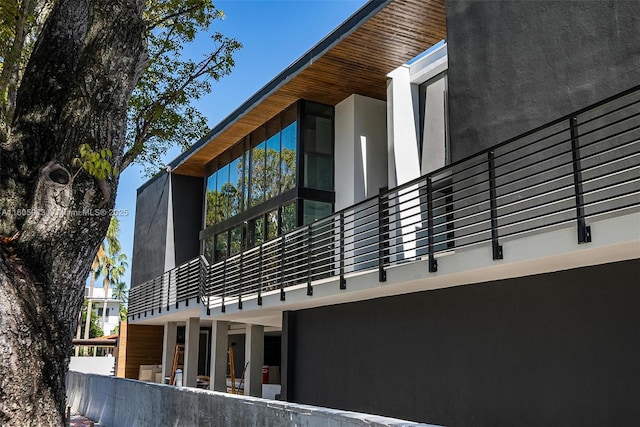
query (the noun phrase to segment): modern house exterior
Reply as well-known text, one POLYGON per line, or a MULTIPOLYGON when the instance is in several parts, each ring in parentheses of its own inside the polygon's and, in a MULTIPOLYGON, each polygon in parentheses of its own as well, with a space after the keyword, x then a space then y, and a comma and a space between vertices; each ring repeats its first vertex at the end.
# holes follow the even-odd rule
POLYGON ((149 356, 163 366, 163 377, 170 376, 176 344, 184 343, 184 384, 196 387, 199 375, 209 377, 211 390, 227 391, 228 348, 233 348, 236 376, 244 378, 244 394, 263 396, 263 364, 271 368, 265 382, 280 384, 278 398, 288 401, 365 412, 444 425, 634 425, 640 423, 640 211, 640 64, 640 4, 633 2, 496 2, 445 0, 372 0, 244 103, 160 174, 138 189, 128 329, 145 328, 159 341, 149 356))

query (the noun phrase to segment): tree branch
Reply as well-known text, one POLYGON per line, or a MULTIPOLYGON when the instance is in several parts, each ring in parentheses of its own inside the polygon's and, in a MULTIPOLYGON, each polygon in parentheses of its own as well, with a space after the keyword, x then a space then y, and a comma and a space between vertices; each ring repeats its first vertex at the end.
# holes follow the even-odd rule
POLYGON ((156 21, 151 23, 147 27, 147 31, 150 31, 156 28, 162 24, 172 19, 190 13, 202 7, 198 4, 193 6, 162 17, 156 21))

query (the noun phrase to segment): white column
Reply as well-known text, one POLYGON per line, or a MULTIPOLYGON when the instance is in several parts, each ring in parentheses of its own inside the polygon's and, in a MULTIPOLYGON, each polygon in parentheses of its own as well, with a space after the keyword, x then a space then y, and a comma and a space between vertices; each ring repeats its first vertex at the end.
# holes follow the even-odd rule
POLYGON ((163 346, 162 367, 162 376, 163 382, 165 377, 169 377, 171 374, 171 370, 175 351, 177 330, 177 322, 166 322, 164 325, 163 346))
POLYGON ((262 397, 262 374, 264 343, 264 326, 260 325, 254 325, 246 324, 246 330, 245 353, 245 365, 248 361, 248 366, 245 375, 244 395, 248 395, 258 397, 262 397))
MULTIPOLYGON (((389 152, 393 154, 393 161, 389 160, 389 164, 393 169, 389 171, 389 187, 401 185, 421 176, 418 146, 418 123, 415 116, 418 98, 417 86, 411 84, 410 69, 407 65, 403 65, 387 75, 391 80, 387 88, 388 136, 389 152)), ((413 186, 416 191, 407 191, 395 201, 398 210, 403 212, 399 215, 403 244, 402 249, 406 257, 410 258, 415 256, 415 242, 416 220, 420 212, 417 186, 413 186)))
POLYGON ((215 391, 226 392, 226 378, 228 359, 228 336, 229 322, 225 321, 213 321, 212 326, 211 351, 210 380, 210 389, 215 391))
POLYGON ((183 371, 183 385, 189 387, 196 387, 197 383, 198 358, 199 354, 200 323, 200 319, 196 317, 197 318, 189 318, 186 323, 185 338, 184 373, 183 371))

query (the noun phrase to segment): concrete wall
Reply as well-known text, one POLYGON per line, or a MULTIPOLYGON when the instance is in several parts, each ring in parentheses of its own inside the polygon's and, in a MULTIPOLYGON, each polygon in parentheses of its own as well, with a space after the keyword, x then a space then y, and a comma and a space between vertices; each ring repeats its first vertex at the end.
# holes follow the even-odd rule
POLYGON ((640 259, 538 275, 331 306, 287 313, 283 327, 283 389, 288 401, 368 412, 445 425, 591 426, 602 425, 640 425, 640 408, 636 402, 640 392, 640 280, 640 259))
POLYGON ((447 34, 449 61, 449 102, 452 161, 457 160, 606 98, 640 83, 640 48, 638 42, 640 35, 640 1, 500 1, 446 0, 447 34))
POLYGON ((131 269, 131 286, 134 287, 158 276, 164 272, 167 231, 169 192, 169 174, 163 174, 144 186, 138 189, 136 204, 136 209, 133 250, 131 269))
POLYGON ((104 357, 71 357, 69 367, 70 371, 103 375, 112 375, 115 367, 115 357, 111 356, 106 356, 104 357))
POLYGON ((110 377, 69 372, 67 379, 67 404, 82 414, 98 422, 104 427, 123 426, 279 426, 338 426, 342 427, 359 426, 375 427, 390 426, 416 426, 420 424, 376 416, 287 403, 197 389, 183 388, 110 377))

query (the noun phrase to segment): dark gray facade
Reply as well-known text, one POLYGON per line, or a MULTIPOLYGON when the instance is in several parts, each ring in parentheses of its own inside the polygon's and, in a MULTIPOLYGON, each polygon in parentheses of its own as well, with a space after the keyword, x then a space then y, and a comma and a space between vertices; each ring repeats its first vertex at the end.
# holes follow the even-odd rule
POLYGON ((131 283, 133 287, 159 276, 167 270, 199 255, 199 234, 202 219, 203 179, 163 173, 138 189, 137 196, 131 283), (172 220, 170 224, 170 209, 172 220))
POLYGON ((504 426, 623 426, 640 425, 640 340, 640 260, 629 261, 533 276, 451 288, 287 313, 283 337, 283 353, 289 372, 283 372, 283 385, 288 401, 374 413, 445 425, 504 426))
POLYGON ((136 203, 136 210, 131 277, 131 286, 135 287, 164 273, 168 214, 169 186, 169 174, 163 174, 138 189, 136 203))
POLYGON ((199 233, 201 229, 202 222, 203 202, 203 179, 201 178, 177 175, 172 175, 172 193, 173 227, 175 258, 175 265, 178 266, 198 256, 199 254, 199 233))
POLYGON ((446 0, 447 32, 449 71, 449 101, 451 153, 453 162, 623 91, 640 83, 640 1, 488 1, 446 0))

